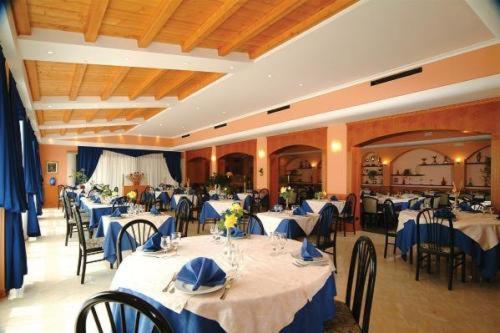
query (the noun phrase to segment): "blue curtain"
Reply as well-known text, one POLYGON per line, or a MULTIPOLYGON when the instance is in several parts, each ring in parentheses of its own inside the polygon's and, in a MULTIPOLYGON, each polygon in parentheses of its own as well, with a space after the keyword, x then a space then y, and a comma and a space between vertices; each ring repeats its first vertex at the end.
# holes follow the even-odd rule
POLYGON ((26 252, 22 227, 21 212, 25 211, 27 205, 22 161, 21 140, 20 128, 16 110, 12 105, 12 100, 14 96, 8 92, 16 89, 15 83, 10 85, 8 90, 5 66, 5 59, 1 51, 0 58, 0 171, 0 207, 5 208, 5 259, 6 289, 18 288, 22 287, 24 276, 27 272, 26 252))
POLYGON ((96 167, 103 150, 106 150, 134 157, 137 157, 149 154, 162 153, 168 168, 171 175, 177 182, 181 182, 181 167, 180 162, 181 156, 181 152, 171 152, 148 150, 127 149, 109 148, 87 147, 79 146, 77 156, 77 169, 79 170, 84 169, 87 176, 91 177, 96 167))
POLYGON ((43 198, 41 195, 41 174, 38 165, 40 165, 38 151, 38 143, 36 137, 29 121, 27 119, 23 122, 24 160, 24 172, 25 188, 28 198, 28 208, 27 231, 28 236, 33 237, 41 236, 37 215, 41 215, 41 207, 43 202, 43 198))

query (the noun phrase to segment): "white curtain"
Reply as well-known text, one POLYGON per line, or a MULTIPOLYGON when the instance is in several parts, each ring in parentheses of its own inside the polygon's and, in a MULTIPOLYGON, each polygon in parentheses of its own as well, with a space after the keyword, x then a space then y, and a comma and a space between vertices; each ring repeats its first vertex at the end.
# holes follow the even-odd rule
POLYGON ((162 154, 150 154, 141 156, 136 158, 129 156, 105 150, 99 160, 95 170, 89 181, 99 184, 109 184, 111 188, 118 187, 121 195, 123 185, 129 183, 126 176, 131 173, 137 171, 145 173, 141 183, 147 185, 156 186, 161 183, 175 185, 176 181, 172 178, 162 154))

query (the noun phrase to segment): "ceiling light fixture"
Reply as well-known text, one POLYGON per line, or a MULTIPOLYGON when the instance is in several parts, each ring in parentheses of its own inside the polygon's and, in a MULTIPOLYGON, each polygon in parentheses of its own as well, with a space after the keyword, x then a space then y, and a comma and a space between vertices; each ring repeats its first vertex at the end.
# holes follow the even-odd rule
POLYGON ((268 74, 267 77, 270 78, 273 76, 270 74, 268 74))
POLYGON ((51 50, 50 49, 47 53, 50 55, 54 54, 55 52, 51 50))
POLYGON ((298 86, 301 87, 304 85, 301 83, 299 83, 298 86))
POLYGON ((234 70, 235 68, 235 67, 231 65, 229 68, 230 70, 234 70))

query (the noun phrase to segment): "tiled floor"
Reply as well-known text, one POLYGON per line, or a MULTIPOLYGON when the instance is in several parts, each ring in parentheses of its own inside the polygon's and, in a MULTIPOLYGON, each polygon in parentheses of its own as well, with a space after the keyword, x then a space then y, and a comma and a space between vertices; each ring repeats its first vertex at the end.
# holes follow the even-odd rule
MULTIPOLYGON (((453 291, 449 292, 446 287, 446 282, 443 269, 442 276, 422 274, 420 283, 414 280, 414 268, 397 257, 383 260, 383 236, 376 234, 367 234, 376 244, 378 256, 378 270, 372 314, 371 332, 478 332, 500 332, 500 277, 493 283, 474 283, 469 281, 464 284, 456 280, 453 291)), ((0 332, 18 333, 35 332, 72 332, 76 315, 82 302, 94 293, 107 289, 114 273, 105 262, 88 265, 86 283, 83 287, 76 276, 77 242, 74 238, 66 248, 63 239, 65 226, 61 213, 54 210, 46 210, 44 217, 40 219, 43 237, 27 243, 29 273, 23 290, 19 292, 12 292, 9 299, 0 300, 0 332)), ((346 279, 352 246, 356 238, 352 234, 345 238, 339 235, 338 244, 338 274, 336 280, 339 298, 343 300, 346 283, 346 279)))

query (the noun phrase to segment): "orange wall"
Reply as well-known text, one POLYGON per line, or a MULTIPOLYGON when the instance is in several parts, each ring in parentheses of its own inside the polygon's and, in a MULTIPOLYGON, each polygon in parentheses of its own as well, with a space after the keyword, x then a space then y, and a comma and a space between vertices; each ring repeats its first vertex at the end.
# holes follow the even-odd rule
POLYGON ((40 144, 40 157, 43 173, 44 207, 46 208, 57 207, 58 198, 57 185, 66 185, 67 169, 67 152, 77 152, 77 146, 70 146, 52 145, 40 144), (58 172, 55 174, 47 174, 47 161, 58 161, 58 172), (49 185, 49 180, 53 175, 56 179, 56 185, 54 186, 49 185))

